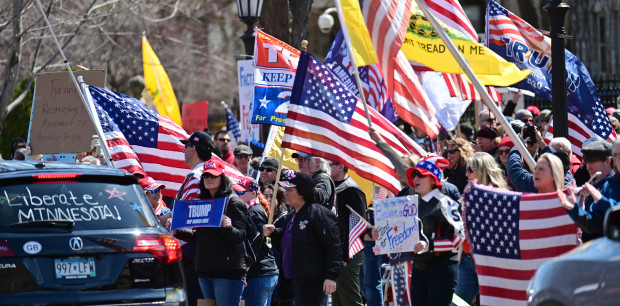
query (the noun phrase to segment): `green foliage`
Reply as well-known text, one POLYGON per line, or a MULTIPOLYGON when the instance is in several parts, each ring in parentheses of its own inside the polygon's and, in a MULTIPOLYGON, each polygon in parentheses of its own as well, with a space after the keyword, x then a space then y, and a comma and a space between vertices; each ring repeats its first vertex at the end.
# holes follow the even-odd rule
MULTIPOLYGON (((12 112, 10 112, 2 122, 2 128, 0 140, 0 153, 4 159, 8 159, 12 158, 10 150, 12 141, 17 137, 21 137, 27 140, 34 94, 34 82, 25 98, 12 112)), ((11 101, 18 97, 24 90, 28 82, 28 76, 18 84, 18 85, 14 91, 11 101)))

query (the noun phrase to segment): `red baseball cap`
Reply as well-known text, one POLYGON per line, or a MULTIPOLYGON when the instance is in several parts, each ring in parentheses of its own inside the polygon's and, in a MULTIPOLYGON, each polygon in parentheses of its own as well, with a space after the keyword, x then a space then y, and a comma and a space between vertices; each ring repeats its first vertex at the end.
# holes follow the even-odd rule
POLYGON ((214 159, 209 159, 211 160, 205 162, 203 168, 203 174, 208 173, 215 176, 220 176, 224 171, 224 166, 220 160, 214 159))
POLYGON ((151 177, 146 177, 144 178, 143 178, 138 181, 141 186, 144 190, 149 190, 164 189, 165 187, 166 186, 157 182, 151 177))

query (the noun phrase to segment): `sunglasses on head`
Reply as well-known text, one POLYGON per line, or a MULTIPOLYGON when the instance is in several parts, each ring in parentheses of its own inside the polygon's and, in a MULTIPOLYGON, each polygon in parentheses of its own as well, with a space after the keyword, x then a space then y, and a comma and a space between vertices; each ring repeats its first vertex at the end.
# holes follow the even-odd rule
POLYGON ((203 176, 203 178, 215 178, 219 176, 216 176, 210 173, 204 173, 203 176))
POLYGON ((503 149, 498 149, 498 154, 501 155, 507 154, 509 153, 511 149, 507 149, 501 150, 503 149))
POLYGON ((259 168, 259 171, 262 172, 267 172, 269 173, 275 171, 275 170, 271 168, 266 168, 263 167, 259 168))
POLYGON ((218 138, 217 140, 223 142, 231 142, 231 139, 222 138, 218 138))

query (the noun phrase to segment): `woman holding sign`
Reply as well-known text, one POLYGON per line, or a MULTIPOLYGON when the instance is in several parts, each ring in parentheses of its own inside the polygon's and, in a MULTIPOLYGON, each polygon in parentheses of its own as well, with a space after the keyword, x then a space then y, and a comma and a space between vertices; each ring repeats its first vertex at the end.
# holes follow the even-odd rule
POLYGON ((436 156, 429 156, 424 158, 415 166, 407 170, 407 176, 410 184, 419 196, 418 216, 420 220, 420 241, 415 245, 412 257, 414 265, 412 275, 411 288, 413 305, 450 305, 455 288, 458 275, 458 248, 464 240, 463 223, 458 208, 458 203, 442 193, 442 170, 448 166, 449 162, 444 158, 436 156))
POLYGON ((217 305, 240 305, 247 268, 245 261, 245 252, 243 243, 246 238, 249 218, 247 206, 234 192, 232 182, 224 173, 224 165, 218 160, 212 159, 205 162, 200 187, 200 199, 209 199, 224 198, 228 199, 220 227, 200 227, 195 230, 185 229, 176 231, 175 236, 186 241, 195 241, 197 245, 195 267, 199 282, 205 299, 214 300, 217 305))
POLYGON ((285 195, 290 206, 294 208, 293 212, 288 215, 284 228, 276 228, 271 224, 264 225, 263 230, 265 236, 271 236, 275 246, 280 246, 282 253, 282 264, 283 274, 286 279, 292 280, 295 302, 296 306, 314 306, 325 305, 325 296, 333 293, 336 289, 336 279, 339 273, 342 260, 342 252, 336 216, 328 209, 316 202, 315 183, 309 176, 299 172, 290 171, 283 182, 278 183, 285 188, 285 195))

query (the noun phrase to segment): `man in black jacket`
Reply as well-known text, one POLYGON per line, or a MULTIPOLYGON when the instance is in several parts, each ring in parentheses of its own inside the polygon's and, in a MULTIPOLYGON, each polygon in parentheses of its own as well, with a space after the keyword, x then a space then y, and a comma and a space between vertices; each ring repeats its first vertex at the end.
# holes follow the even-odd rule
POLYGON ((315 202, 315 183, 309 176, 299 172, 290 172, 280 185, 284 187, 288 205, 294 208, 294 212, 287 217, 285 227, 276 229, 272 224, 266 224, 263 228, 264 235, 272 237, 274 245, 282 250, 282 267, 284 278, 293 280, 295 300, 296 305, 301 306, 306 305, 310 306, 325 305, 325 295, 332 294, 336 289, 336 280, 340 271, 342 260, 342 253, 336 216, 329 210, 323 206, 315 202))
POLYGON ((354 255, 350 257, 349 233, 350 229, 350 216, 352 213, 347 206, 351 207, 359 216, 366 216, 366 196, 358 185, 348 174, 348 168, 339 163, 331 162, 331 177, 334 181, 336 188, 336 209, 342 252, 342 265, 340 273, 336 281, 337 285, 337 290, 332 296, 333 305, 363 305, 360 289, 360 270, 364 260, 364 253, 359 251, 363 249, 363 243, 354 255))

